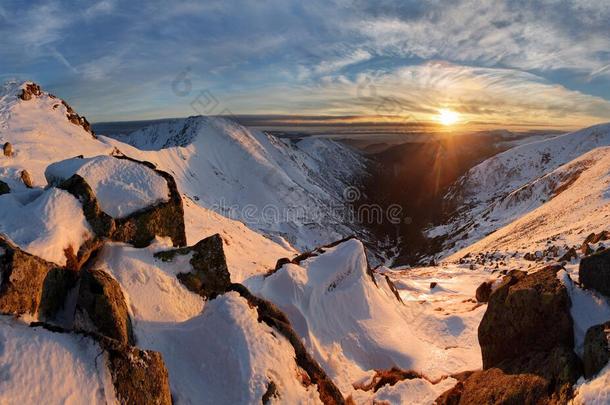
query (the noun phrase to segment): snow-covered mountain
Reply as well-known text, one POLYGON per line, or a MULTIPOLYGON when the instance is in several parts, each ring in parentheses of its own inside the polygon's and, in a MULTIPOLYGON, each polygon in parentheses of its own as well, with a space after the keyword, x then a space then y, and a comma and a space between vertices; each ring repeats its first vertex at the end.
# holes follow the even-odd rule
POLYGON ((521 145, 499 154, 474 167, 453 186, 445 198, 458 208, 447 223, 430 229, 427 234, 431 237, 441 237, 443 241, 444 253, 457 251, 466 247, 539 207, 560 194, 583 174, 583 181, 587 181, 588 177, 585 173, 595 161, 599 160, 605 153, 605 149, 595 149, 605 146, 610 146, 610 124, 603 124, 552 138, 521 145), (578 159, 587 152, 591 152, 586 158, 578 159))
POLYGON ((610 327, 610 251, 604 247, 610 239, 610 148, 607 125, 515 148, 476 166, 453 190, 466 190, 460 226, 474 226, 473 213, 484 213, 491 235, 472 234, 437 266, 413 268, 372 267, 363 242, 352 236, 302 252, 290 245, 305 246, 353 230, 324 213, 315 225, 292 219, 259 223, 229 219, 214 205, 223 198, 234 203, 302 209, 307 215, 342 202, 341 189, 363 170, 361 157, 336 143, 312 139, 293 144, 218 118, 190 117, 140 131, 121 141, 91 134, 85 119, 32 83, 6 86, 2 93, 0 139, 9 144, 0 158, 0 403, 183 404, 369 404, 544 403, 607 404, 610 397, 610 356, 606 332, 610 327), (261 233, 276 234, 275 242, 261 233))
POLYGON ((128 155, 153 162, 174 176, 181 191, 202 206, 239 221, 267 235, 273 235, 278 242, 283 239, 299 250, 306 250, 362 231, 351 223, 345 209, 347 192, 365 175, 365 162, 362 156, 342 144, 327 139, 309 138, 296 142, 278 138, 243 126, 223 118, 198 116, 155 124, 115 140, 103 138, 128 155))

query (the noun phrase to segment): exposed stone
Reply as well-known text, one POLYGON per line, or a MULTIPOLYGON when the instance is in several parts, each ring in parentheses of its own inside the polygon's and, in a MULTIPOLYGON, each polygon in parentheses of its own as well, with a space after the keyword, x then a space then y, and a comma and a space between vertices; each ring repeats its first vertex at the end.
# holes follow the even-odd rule
POLYGON ((421 374, 411 370, 404 370, 393 366, 391 369, 383 370, 385 369, 376 369, 374 375, 370 381, 364 384, 354 384, 354 389, 365 391, 371 391, 375 392, 387 385, 392 386, 396 385, 398 382, 410 379, 419 379, 426 378, 421 374))
POLYGON ((579 279, 582 285, 586 288, 593 289, 609 297, 610 297, 610 249, 606 249, 586 257, 581 260, 579 270, 579 279))
POLYGON ((54 272, 63 271, 53 264, 23 251, 0 236, 0 272, 1 276, 0 293, 0 313, 17 315, 42 313, 47 314, 64 304, 62 299, 61 304, 50 299, 57 295, 50 292, 56 288, 53 279, 57 278, 54 272), (45 289, 49 290, 46 294, 45 289))
POLYGON ((590 245, 586 242, 584 242, 581 247, 581 253, 585 256, 591 255, 594 252, 590 245))
POLYGON ((5 157, 12 157, 13 155, 13 148, 11 143, 10 142, 6 142, 3 146, 3 153, 5 157))
POLYGON ((89 269, 82 272, 74 321, 75 329, 91 332, 95 332, 124 343, 134 344, 133 330, 126 303, 120 286, 116 280, 103 270, 95 269, 89 269))
POLYGON ((25 101, 29 101, 30 100, 34 97, 38 97, 42 94, 40 86, 34 83, 27 83, 19 96, 19 98, 25 101))
POLYGON ((130 405, 171 405, 172 401, 169 382, 169 375, 161 354, 155 351, 143 350, 109 339, 99 339, 100 344, 108 355, 108 364, 117 399, 121 404, 130 405))
POLYGON ((10 187, 4 182, 0 180, 0 195, 1 195, 5 194, 10 193, 10 187))
POLYGON ((91 128, 91 126, 87 119, 83 116, 81 116, 73 110, 71 106, 62 99, 62 103, 66 109, 66 117, 72 124, 80 126, 86 131, 92 135, 92 137, 97 138, 91 128))
POLYGON ((559 261, 564 262, 562 261, 569 262, 578 258, 578 255, 574 247, 571 247, 566 253, 559 258, 559 261))
POLYGON ((175 181, 171 175, 161 170, 157 170, 153 164, 149 162, 140 161, 123 156, 115 156, 116 158, 130 160, 144 165, 155 171, 157 175, 161 176, 166 180, 170 193, 170 197, 169 201, 159 203, 153 206, 139 211, 125 218, 115 219, 115 230, 112 235, 113 240, 129 243, 137 247, 147 247, 156 236, 171 237, 174 246, 186 246, 186 235, 184 221, 184 213, 182 200, 175 181))
POLYGON ((33 182, 31 176, 27 170, 22 170, 20 174, 20 177, 22 181, 27 188, 32 188, 33 186, 33 182))
POLYGON ((606 322, 605 324, 597 325, 588 329, 585 336, 583 361, 584 365, 584 374, 587 379, 591 378, 607 365, 610 360, 610 322, 606 322))
POLYGON ((559 281, 556 275, 561 266, 548 266, 535 273, 527 275, 521 272, 512 272, 506 276, 500 285, 490 296, 488 307, 478 329, 479 342, 481 346, 484 370, 496 366, 504 360, 511 360, 530 352, 542 352, 551 350, 559 346, 574 348, 573 323, 570 313, 571 302, 565 286, 559 281))
POLYGON ((437 282, 431 282, 429 286, 430 289, 434 289, 438 284, 437 282))
POLYGON ((224 252, 222 238, 218 233, 199 242, 194 246, 156 253, 154 256, 164 261, 171 261, 177 255, 193 254, 190 263, 193 269, 189 272, 184 272, 177 275, 178 279, 190 290, 206 298, 213 298, 225 292, 231 284, 230 273, 228 269, 224 252))
POLYGON ((484 303, 488 302, 492 291, 492 283, 487 281, 488 282, 483 282, 476 290, 475 296, 477 301, 480 302, 484 303))

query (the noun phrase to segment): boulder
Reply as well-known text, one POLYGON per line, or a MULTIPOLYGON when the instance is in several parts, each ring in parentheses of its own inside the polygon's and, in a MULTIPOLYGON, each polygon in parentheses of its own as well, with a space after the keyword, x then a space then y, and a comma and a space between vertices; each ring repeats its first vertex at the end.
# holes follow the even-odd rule
POLYGON ((606 249, 586 257, 581 260, 579 270, 579 279, 582 285, 586 288, 593 289, 609 297, 610 297, 610 249, 606 249))
POLYGON ((5 157, 12 157, 13 155, 13 148, 11 143, 10 142, 6 142, 3 146, 3 153, 5 157))
POLYGON ((10 193, 10 188, 6 182, 0 181, 0 195, 1 195, 5 194, 10 193))
POLYGON ((591 378, 594 376, 606 366, 610 360, 610 321, 603 324, 594 326, 588 329, 585 336, 583 361, 584 365, 584 374, 587 379, 591 378))
POLYGON ((481 284, 476 290, 475 296, 477 301, 483 303, 489 302, 488 301, 492 291, 492 283, 488 281, 486 281, 481 284))
POLYGON ((211 299, 225 292, 231 284, 230 273, 228 269, 224 252, 222 237, 218 234, 214 235, 202 240, 192 247, 181 248, 157 253, 154 256, 164 261, 172 261, 176 255, 184 255, 192 253, 192 257, 190 262, 192 269, 190 272, 184 272, 177 275, 178 279, 190 290, 202 296, 202 297, 211 299))
POLYGON ((51 263, 23 251, 0 236, 0 313, 17 315, 28 314, 35 315, 40 313, 44 316, 50 315, 62 306, 67 292, 65 279, 71 276, 64 270, 51 263))
POLYGON ((21 100, 28 101, 32 99, 33 97, 37 97, 41 95, 42 93, 40 86, 34 83, 31 82, 26 84, 25 85, 19 97, 21 100))
POLYGON ((573 260, 578 258, 578 253, 577 253, 575 248, 573 247, 569 248, 566 253, 559 258, 560 263, 561 262, 566 261, 564 262, 569 262, 573 260))
POLYGON ((22 170, 20 174, 20 178, 24 184, 27 188, 33 188, 33 182, 31 176, 27 170, 22 170))
POLYGON ((161 354, 155 351, 143 350, 109 339, 103 339, 99 339, 100 345, 108 355, 108 365, 116 396, 120 404, 131 405, 171 405, 172 401, 169 382, 169 375, 161 354))
POLYGON ((556 275, 561 266, 548 266, 531 275, 520 272, 512 272, 507 275, 496 290, 491 293, 487 310, 483 317, 478 330, 479 342, 481 346, 484 369, 495 367, 504 360, 511 360, 530 352, 545 352, 560 346, 572 349, 574 345, 573 322, 570 312, 571 302, 566 288, 558 279, 556 275))
POLYGON ((135 340, 133 334, 132 326, 124 296, 120 286, 116 280, 103 270, 95 269, 87 269, 82 272, 81 277, 75 313, 74 324, 75 329, 91 332, 95 332, 123 343, 134 344, 135 340))
POLYGON ((585 256, 587 256, 593 253, 594 252, 589 243, 585 242, 584 242, 581 247, 581 253, 585 256))

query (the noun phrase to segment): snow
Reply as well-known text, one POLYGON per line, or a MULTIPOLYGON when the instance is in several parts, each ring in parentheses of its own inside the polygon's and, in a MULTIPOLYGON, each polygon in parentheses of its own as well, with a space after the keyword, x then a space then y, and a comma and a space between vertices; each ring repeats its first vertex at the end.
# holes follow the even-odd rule
POLYGON ((577 392, 573 401, 574 405, 606 405, 610 403, 610 364, 608 364, 597 376, 589 381, 585 381, 585 379, 581 378, 576 386, 577 392))
POLYGON ((175 277, 176 272, 188 270, 188 256, 178 256, 172 263, 165 263, 152 257, 155 251, 171 248, 169 241, 160 241, 147 249, 138 249, 121 244, 110 244, 105 248, 97 265, 115 277, 123 289, 130 308, 136 339, 140 347, 161 352, 169 372, 173 399, 179 404, 256 403, 260 401, 271 380, 277 385, 283 403, 319 403, 316 386, 304 387, 299 382, 294 350, 286 339, 266 325, 258 322, 256 310, 249 307, 247 301, 234 293, 228 293, 204 304, 203 299, 187 290, 175 277))
POLYGON ((68 192, 55 188, 51 188, 44 191, 34 190, 7 194, 0 196, 0 233, 6 236, 11 241, 23 250, 27 252, 59 265, 66 265, 66 260, 64 250, 71 247, 75 253, 85 241, 93 236, 89 226, 82 211, 81 203, 68 192))
MULTIPOLYGON (((489 274, 448 269, 442 274, 432 269, 422 270, 416 273, 410 271, 392 276, 405 304, 401 304, 392 293, 384 277, 376 276, 377 287, 368 272, 364 247, 360 241, 353 239, 327 249, 320 255, 297 264, 288 264, 266 279, 257 293, 274 302, 286 313, 298 334, 304 339, 306 346, 334 380, 345 395, 352 395, 358 403, 372 399, 375 394, 354 389, 354 383, 370 377, 373 369, 387 369, 395 366, 420 372, 433 381, 453 373, 481 368, 481 356, 477 341, 477 328, 485 308, 463 303, 465 297, 472 298, 477 285, 489 278, 489 274), (429 276, 439 282, 439 287, 431 292, 429 276)), ((407 390, 398 385, 395 393, 390 387, 377 395, 400 397, 403 403, 416 403, 418 396, 434 399, 448 387, 423 380, 406 384, 419 384, 418 390, 407 390)))
POLYGON ((101 348, 90 339, 78 335, 54 333, 41 328, 32 328, 18 320, 5 316, 0 316, 0 341, 2 349, 0 353, 0 368, 1 372, 0 395, 1 403, 22 404, 98 404, 117 403, 109 372, 105 366, 104 356, 100 356, 101 348))
POLYGON ((94 192, 103 211, 115 218, 123 218, 137 211, 169 200, 169 190, 166 180, 145 165, 125 159, 121 159, 110 156, 97 156, 91 158, 83 159, 75 158, 52 164, 45 170, 45 176, 50 184, 58 184, 76 174, 80 176, 87 182, 94 192))
POLYGON ((51 163, 80 155, 89 156, 108 154, 112 151, 112 147, 94 138, 80 126, 70 123, 66 117, 66 108, 58 98, 54 98, 47 93, 43 93, 40 97, 35 97, 27 102, 17 98, 25 84, 8 83, 0 88, 0 146, 9 141, 13 146, 14 154, 12 158, 0 157, 0 179, 8 183, 12 190, 25 188, 19 177, 22 170, 27 170, 31 175, 35 187, 42 187, 46 185, 44 174, 46 167, 51 163))
POLYGON ((312 139, 295 142, 280 139, 257 130, 247 128, 223 118, 199 116, 169 121, 153 125, 117 139, 100 137, 131 157, 153 162, 174 176, 181 191, 202 206, 230 218, 244 222, 247 226, 264 234, 280 236, 299 250, 308 250, 344 237, 355 232, 342 215, 337 215, 337 209, 344 207, 344 192, 365 169, 363 158, 349 148, 331 140, 312 139))

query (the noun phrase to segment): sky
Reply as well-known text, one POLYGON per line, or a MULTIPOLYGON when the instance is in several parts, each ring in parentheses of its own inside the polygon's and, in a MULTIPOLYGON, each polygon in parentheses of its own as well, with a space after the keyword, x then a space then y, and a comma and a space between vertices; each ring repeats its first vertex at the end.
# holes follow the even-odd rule
POLYGON ((363 0, 295 1, 291 0, 129 1, 42 1, 0 0, 0 80, 32 80, 64 99, 93 122, 149 119, 206 114, 252 114, 349 115, 380 116, 385 120, 401 122, 434 121, 443 109, 457 112, 462 122, 504 127, 522 125, 575 128, 610 121, 610 1, 571 0, 509 1, 363 0))

